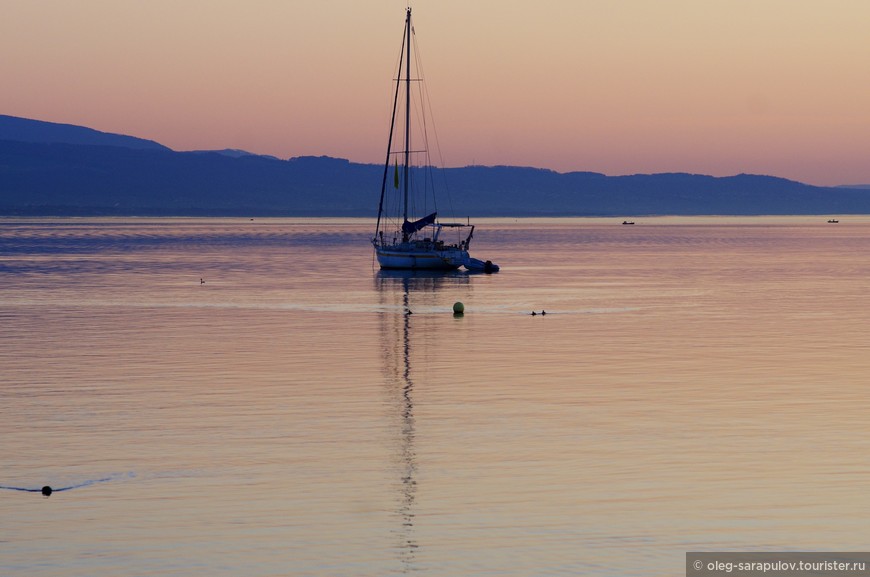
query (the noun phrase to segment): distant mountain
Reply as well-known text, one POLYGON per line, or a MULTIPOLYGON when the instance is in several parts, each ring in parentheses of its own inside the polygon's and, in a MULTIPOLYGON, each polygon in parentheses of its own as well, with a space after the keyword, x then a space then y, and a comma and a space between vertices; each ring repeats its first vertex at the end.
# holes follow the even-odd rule
POLYGON ((239 149, 221 149, 219 150, 195 150, 190 152, 201 154, 218 154, 230 157, 237 158, 247 156, 258 156, 271 159, 278 160, 278 158, 270 155, 260 155, 239 149))
MULTIPOLYGON (((8 128, 23 120, 0 116, 0 215, 202 215, 375 216, 384 167, 325 157, 302 157, 284 160, 237 151, 176 152, 151 141, 97 132, 85 128, 28 121, 27 130, 8 128)), ((824 188, 769 176, 741 175, 722 178, 690 174, 660 174, 611 177, 591 172, 560 173, 537 168, 475 166, 435 170, 434 179, 448 182, 451 198, 440 206, 443 216, 564 216, 812 214, 870 214, 870 189, 842 187, 824 188)))
POLYGON ((128 136, 103 132, 79 126, 41 121, 5 115, 0 115, 0 140, 5 140, 35 143, 59 143, 81 145, 114 146, 136 149, 151 150, 171 150, 154 141, 128 136))

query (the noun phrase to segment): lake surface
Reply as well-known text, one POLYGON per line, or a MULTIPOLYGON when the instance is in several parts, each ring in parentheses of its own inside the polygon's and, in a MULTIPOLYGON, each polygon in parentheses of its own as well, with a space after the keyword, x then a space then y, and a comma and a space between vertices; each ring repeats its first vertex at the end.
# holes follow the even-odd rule
POLYGON ((845 217, 830 225, 824 217, 749 218, 641 218, 634 227, 603 219, 481 220, 471 253, 502 265, 498 275, 389 276, 374 270, 368 221, 315 219, 0 219, 0 575, 7 577, 227 576, 540 575, 673 576, 684 573, 687 550, 867 550, 870 513, 870 217, 845 217), (465 303, 466 315, 452 316, 455 301, 465 303), (37 491, 46 484, 56 489, 48 499, 37 491))

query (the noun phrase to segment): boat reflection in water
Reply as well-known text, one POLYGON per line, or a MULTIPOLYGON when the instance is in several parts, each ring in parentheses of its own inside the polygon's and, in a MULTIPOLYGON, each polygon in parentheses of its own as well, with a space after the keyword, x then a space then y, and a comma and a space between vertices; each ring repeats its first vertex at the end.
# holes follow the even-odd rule
MULTIPOLYGON (((417 493, 418 456, 415 445, 416 429, 414 395, 416 386, 415 375, 426 375, 426 366, 414 367, 414 336, 425 332, 427 318, 433 318, 432 307, 443 307, 443 289, 469 284, 469 276, 464 273, 440 273, 432 271, 393 271, 381 270, 375 274, 375 283, 381 304, 380 326, 384 375, 391 417, 395 418, 397 431, 394 467, 399 479, 396 513, 402 525, 398 531, 400 560, 406 573, 413 570, 419 545, 415 533, 415 504, 417 493)), ((426 355, 422 355, 423 365, 426 365, 426 355)), ((462 291, 467 292, 469 286, 462 286, 462 291)))

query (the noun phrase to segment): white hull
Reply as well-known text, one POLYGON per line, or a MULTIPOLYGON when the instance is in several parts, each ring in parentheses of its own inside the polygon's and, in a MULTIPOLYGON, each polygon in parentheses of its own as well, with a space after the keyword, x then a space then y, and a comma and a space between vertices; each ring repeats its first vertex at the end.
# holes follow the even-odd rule
POLYGON ((427 270, 455 270, 464 264, 469 258, 468 252, 461 250, 400 250, 381 248, 376 248, 377 261, 382 269, 427 270))

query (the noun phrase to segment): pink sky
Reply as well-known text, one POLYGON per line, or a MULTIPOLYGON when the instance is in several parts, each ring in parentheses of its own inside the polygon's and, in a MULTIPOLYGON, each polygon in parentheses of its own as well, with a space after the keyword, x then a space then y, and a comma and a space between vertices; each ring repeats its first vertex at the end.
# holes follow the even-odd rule
MULTIPOLYGON (((820 185, 870 183, 870 43, 867 39, 870 5, 866 0, 536 0, 422 0, 413 3, 414 21, 444 160, 448 166, 505 164, 622 174, 680 171, 725 176, 744 172, 775 175, 820 185)), ((393 76, 401 38, 406 0, 75 0, 5 0, 0 25, 0 113, 85 126, 152 139, 178 150, 236 148, 282 157, 325 154, 361 162, 383 162, 393 76)))

